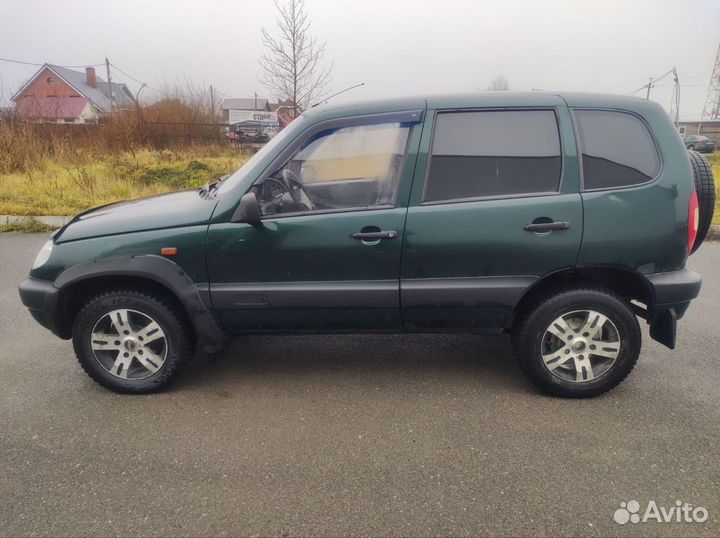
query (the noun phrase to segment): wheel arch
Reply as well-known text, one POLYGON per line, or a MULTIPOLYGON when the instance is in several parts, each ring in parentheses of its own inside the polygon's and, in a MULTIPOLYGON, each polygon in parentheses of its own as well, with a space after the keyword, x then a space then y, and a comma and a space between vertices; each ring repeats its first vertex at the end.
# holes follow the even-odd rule
POLYGON ((599 285, 612 291, 624 298, 629 302, 636 301, 631 305, 636 314, 650 321, 654 314, 655 295, 653 287, 645 277, 636 271, 621 266, 611 265, 584 265, 557 271, 546 275, 530 286, 521 297, 514 307, 505 328, 512 329, 519 314, 539 296, 553 289, 570 286, 576 284, 590 283, 599 285))
POLYGON ((53 284, 58 290, 56 318, 58 332, 61 337, 67 338, 71 336, 73 322, 82 305, 93 296, 107 290, 130 287, 157 294, 181 310, 187 317, 203 350, 210 352, 218 351, 224 347, 228 339, 227 335, 220 327, 201 295, 197 285, 193 281, 177 264, 163 257, 152 255, 144 255, 95 261, 72 266, 59 275, 53 284))

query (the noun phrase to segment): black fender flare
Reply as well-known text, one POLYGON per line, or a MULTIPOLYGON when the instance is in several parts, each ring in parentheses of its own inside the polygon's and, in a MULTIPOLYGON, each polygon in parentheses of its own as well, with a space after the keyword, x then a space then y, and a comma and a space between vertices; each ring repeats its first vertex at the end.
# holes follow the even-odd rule
POLYGON ((74 265, 62 272, 56 279, 53 285, 60 293, 69 286, 90 279, 100 277, 125 276, 138 277, 156 282, 171 291, 183 306, 193 326, 201 349, 211 354, 225 348, 229 338, 219 325, 210 309, 201 296, 199 288, 181 267, 167 258, 156 255, 134 255, 129 257, 103 259, 74 265))
POLYGON ((635 310, 636 314, 650 321, 654 315, 655 306, 657 303, 656 290, 646 276, 632 269, 616 264, 586 264, 561 268, 541 276, 524 290, 514 303, 511 314, 506 321, 505 329, 511 329, 520 308, 535 294, 547 286, 559 286, 574 279, 582 279, 592 281, 618 291, 613 285, 609 285, 602 280, 592 277, 591 273, 609 273, 622 274, 638 283, 646 304, 647 310, 635 310))

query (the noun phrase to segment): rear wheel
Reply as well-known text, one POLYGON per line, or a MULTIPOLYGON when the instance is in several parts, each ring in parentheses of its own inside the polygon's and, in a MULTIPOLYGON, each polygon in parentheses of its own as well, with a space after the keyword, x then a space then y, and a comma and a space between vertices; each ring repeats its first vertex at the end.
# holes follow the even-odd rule
POLYGON ((697 235, 691 253, 695 252, 700 246, 704 240, 708 232, 711 225, 715 206, 715 200, 716 196, 714 179, 711 167, 705 157, 694 151, 688 152, 693 172, 696 192, 698 201, 699 218, 697 235))
POLYGON ((638 358, 641 345, 641 335, 637 319, 626 302, 608 290, 588 286, 565 289, 539 298, 520 319, 513 334, 513 340, 515 355, 524 373, 538 387, 550 394, 568 397, 589 397, 599 395, 617 386, 632 370, 638 358))
POLYGON ((191 329, 183 312, 160 297, 134 290, 119 290, 102 294, 92 299, 82 308, 75 321, 73 332, 73 344, 78 361, 90 377, 106 388, 120 393, 142 393, 153 392, 170 383, 194 354, 194 341, 191 329))

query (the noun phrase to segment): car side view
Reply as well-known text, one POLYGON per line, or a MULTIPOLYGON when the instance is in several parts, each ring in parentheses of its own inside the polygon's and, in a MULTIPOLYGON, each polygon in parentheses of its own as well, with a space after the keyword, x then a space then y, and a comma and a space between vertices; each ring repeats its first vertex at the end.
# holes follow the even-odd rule
POLYGON ((344 106, 317 106, 302 114, 232 175, 200 189, 113 204, 83 212, 54 234, 37 256, 28 279, 20 284, 20 297, 36 320, 61 338, 72 339, 77 359, 91 378, 114 392, 149 393, 171 382, 199 348, 207 353, 221 353, 232 336, 257 333, 412 332, 500 331, 510 333, 517 362, 531 381, 549 394, 570 397, 596 396, 617 386, 633 369, 642 346, 638 316, 649 324, 650 337, 674 349, 677 323, 699 292, 702 278, 685 267, 689 255, 700 247, 712 219, 715 191, 711 169, 700 154, 688 152, 673 123, 659 105, 644 99, 606 95, 494 92, 486 94, 399 99, 344 106))
POLYGON ((700 153, 712 153, 716 150, 716 146, 715 142, 706 136, 698 135, 690 135, 683 138, 684 142, 687 149, 696 151, 700 153))

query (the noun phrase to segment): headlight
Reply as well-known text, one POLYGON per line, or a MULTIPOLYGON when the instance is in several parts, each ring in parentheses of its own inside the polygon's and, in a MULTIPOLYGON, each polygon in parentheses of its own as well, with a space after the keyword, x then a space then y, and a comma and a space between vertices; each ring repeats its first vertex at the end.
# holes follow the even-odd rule
POLYGON ((53 245, 52 239, 49 239, 43 246, 38 253, 32 265, 32 269, 36 269, 40 267, 46 263, 50 256, 52 251, 53 245))

